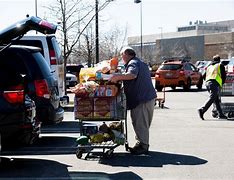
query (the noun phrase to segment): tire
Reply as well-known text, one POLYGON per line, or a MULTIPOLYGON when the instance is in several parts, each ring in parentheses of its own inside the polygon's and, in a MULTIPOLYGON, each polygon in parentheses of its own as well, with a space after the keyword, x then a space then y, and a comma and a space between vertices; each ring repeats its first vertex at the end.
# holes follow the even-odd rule
POLYGON ((161 92, 163 88, 162 86, 156 86, 156 90, 159 92, 161 92))
POLYGON ((176 86, 171 86, 171 89, 174 90, 176 89, 176 86))
POLYGON ((198 85, 197 83, 197 87, 200 91, 202 88, 203 82, 203 78, 201 77, 199 80, 198 85))
POLYGON ((79 159, 81 159, 83 154, 83 151, 81 150, 77 150, 76 153, 76 157, 79 159))
POLYGON ((186 84, 184 84, 183 89, 187 91, 188 90, 190 90, 191 86, 191 80, 192 79, 188 78, 186 84))
POLYGON ((114 150, 113 149, 109 149, 111 150, 106 151, 104 155, 106 158, 110 158, 114 156, 113 155, 114 150))
POLYGON ((159 107, 162 109, 164 108, 164 103, 161 103, 159 107))

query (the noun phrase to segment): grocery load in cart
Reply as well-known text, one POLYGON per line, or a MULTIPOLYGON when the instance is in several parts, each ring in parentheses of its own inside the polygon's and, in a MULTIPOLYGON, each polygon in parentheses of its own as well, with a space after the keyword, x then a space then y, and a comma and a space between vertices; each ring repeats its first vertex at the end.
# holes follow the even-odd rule
POLYGON ((226 80, 222 87, 220 97, 221 95, 221 107, 223 112, 228 118, 229 119, 234 119, 234 74, 230 73, 228 73, 226 79, 226 80))
POLYGON ((98 152, 104 156, 111 157, 113 154, 114 149, 120 145, 125 145, 127 150, 128 145, 127 143, 126 102, 125 94, 122 89, 122 83, 111 83, 109 80, 113 73, 120 73, 112 69, 111 73, 107 73, 111 68, 106 61, 104 67, 100 68, 84 68, 80 75, 83 77, 82 82, 77 85, 70 90, 75 93, 74 102, 74 113, 75 119, 79 120, 80 126, 80 137, 77 138, 77 150, 76 154, 77 158, 81 158, 83 153, 87 153, 86 158, 90 157, 98 152), (86 126, 90 123, 94 126, 86 126))

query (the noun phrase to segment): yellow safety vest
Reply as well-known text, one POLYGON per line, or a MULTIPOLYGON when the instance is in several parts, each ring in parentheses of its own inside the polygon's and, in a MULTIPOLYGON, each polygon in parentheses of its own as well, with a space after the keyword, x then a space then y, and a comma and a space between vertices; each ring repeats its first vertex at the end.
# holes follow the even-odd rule
POLYGON ((217 64, 208 66, 206 73, 206 81, 211 80, 211 79, 216 80, 219 84, 221 88, 222 86, 222 81, 220 68, 220 64, 218 62, 217 64))

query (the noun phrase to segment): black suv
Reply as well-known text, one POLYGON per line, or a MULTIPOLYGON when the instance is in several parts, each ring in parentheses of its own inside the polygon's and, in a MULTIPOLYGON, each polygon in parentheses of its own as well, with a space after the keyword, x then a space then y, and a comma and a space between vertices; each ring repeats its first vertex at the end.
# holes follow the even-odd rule
MULTIPOLYGON (((35 47, 25 46, 11 45, 12 38, 19 39, 26 33, 31 30, 36 30, 42 33, 49 34, 54 34, 56 30, 56 26, 40 19, 41 18, 35 17, 29 17, 7 28, 0 32, 0 61, 7 63, 10 68, 14 73, 23 75, 25 80, 24 82, 25 86, 25 91, 34 102, 35 100, 36 110, 36 119, 44 124, 52 123, 56 123, 62 121, 64 114, 64 110, 60 107, 59 102, 60 100, 58 92, 58 83, 51 72, 51 70, 40 52, 40 49, 35 47)), ((8 80, 9 79, 7 76, 3 76, 8 80)), ((2 120, 7 121, 7 118, 2 120)))
POLYGON ((28 95, 25 90, 24 81, 24 77, 16 72, 13 72, 11 67, 2 60, 0 51, 0 85, 1 83, 0 90, 0 136, 3 144, 8 143, 9 139, 13 139, 15 143, 16 142, 22 144, 29 144, 33 143, 35 139, 39 136, 40 130, 40 123, 35 117, 36 108, 34 102, 28 95))

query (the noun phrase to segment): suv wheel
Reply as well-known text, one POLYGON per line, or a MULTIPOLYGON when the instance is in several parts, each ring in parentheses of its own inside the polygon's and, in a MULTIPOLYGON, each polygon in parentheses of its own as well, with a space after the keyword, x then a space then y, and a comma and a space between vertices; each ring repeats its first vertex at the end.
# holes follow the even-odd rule
POLYGON ((186 84, 184 84, 183 89, 186 90, 190 90, 191 86, 191 80, 192 79, 188 78, 186 84))

